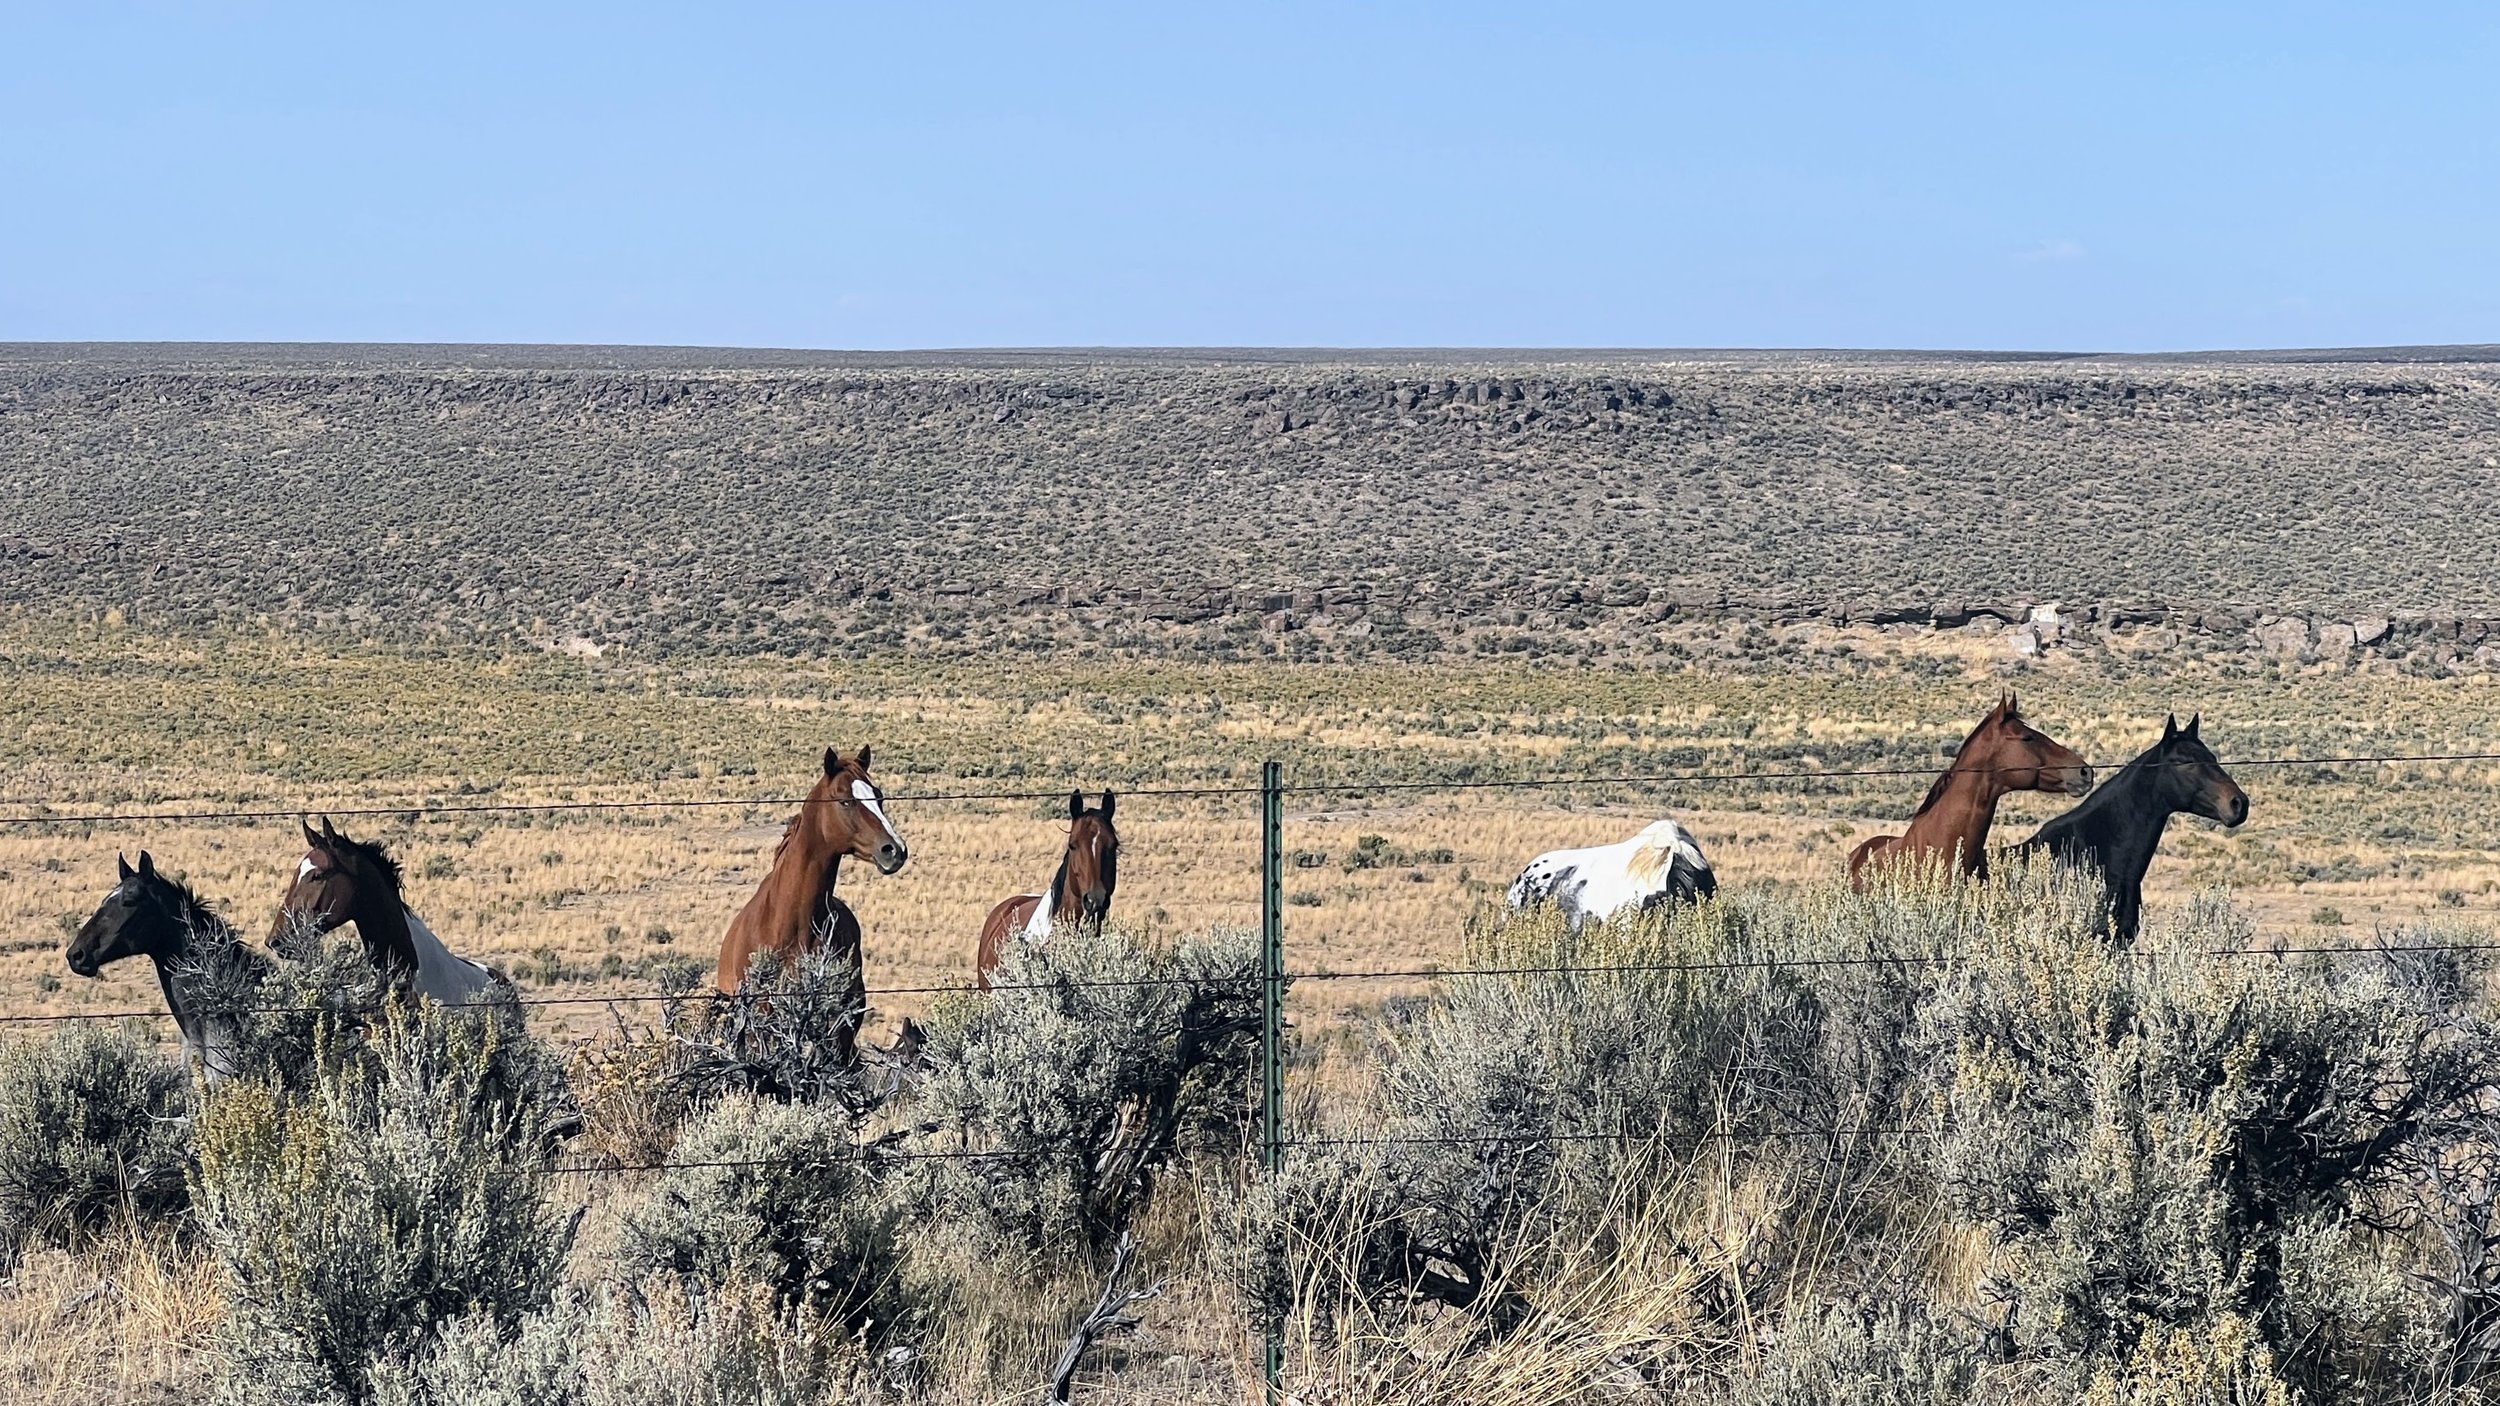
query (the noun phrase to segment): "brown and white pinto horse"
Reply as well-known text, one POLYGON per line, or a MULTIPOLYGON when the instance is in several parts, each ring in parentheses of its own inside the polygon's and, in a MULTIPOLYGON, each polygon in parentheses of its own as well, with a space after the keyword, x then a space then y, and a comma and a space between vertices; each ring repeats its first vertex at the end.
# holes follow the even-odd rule
MULTIPOLYGON (((870 751, 866 746, 847 759, 831 747, 824 752, 822 774, 781 837, 768 872, 725 936, 716 972, 717 989, 734 995, 743 983, 752 957, 768 950, 786 962, 823 947, 831 949, 849 968, 854 1008, 865 1012, 865 988, 861 965, 862 930, 854 912, 834 893, 839 867, 845 857, 861 858, 889 876, 903 867, 909 852, 883 808, 883 793, 869 777, 870 751)), ((853 1057, 857 1023, 840 1033, 840 1058, 846 1063, 853 1057)))
POLYGON ((976 955, 976 979, 980 990, 991 990, 991 975, 1006 961, 1009 941, 1045 942, 1060 925, 1075 921, 1097 932, 1107 916, 1116 886, 1119 839, 1114 823, 1116 796, 1107 789, 1098 808, 1089 808, 1081 791, 1071 792, 1067 844, 1060 867, 1046 891, 1010 897, 995 905, 985 920, 976 955))
POLYGON ((2015 696, 2007 693, 1959 747, 1950 768, 1935 781, 1903 834, 1872 837, 1850 853, 1849 872, 1853 886, 1863 886, 1871 867, 1948 865, 1962 874, 1985 876, 1987 856, 1986 842, 1998 801, 2014 791, 2060 792, 2079 798, 2093 788, 2092 767, 2079 755, 2022 721, 2015 696))
POLYGON ((389 986, 452 1006, 488 1002, 510 987, 507 979, 489 966, 454 955, 403 900, 401 868, 378 843, 355 841, 334 828, 326 815, 318 832, 306 821, 302 826, 308 849, 284 895, 270 946, 285 951, 291 937, 305 929, 324 935, 352 921, 371 961, 389 986))

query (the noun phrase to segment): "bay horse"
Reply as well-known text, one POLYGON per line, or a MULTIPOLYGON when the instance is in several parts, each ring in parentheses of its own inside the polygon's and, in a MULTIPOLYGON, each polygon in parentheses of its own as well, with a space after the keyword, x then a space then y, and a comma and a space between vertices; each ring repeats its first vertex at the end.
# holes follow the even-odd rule
POLYGON ((2093 788, 2093 769, 2081 756, 2028 725, 2020 716, 2017 697, 2009 693, 1986 715, 1958 749, 1950 767, 1933 784, 1903 834, 1872 837, 1852 850, 1847 867, 1853 887, 1863 887, 1870 867, 1926 864, 1949 865, 1962 874, 1984 878, 1987 860, 1986 840, 2000 799, 2016 791, 2059 792, 2081 798, 2093 788))
POLYGON ((270 945, 281 948, 300 931, 327 934, 352 921, 368 956, 389 989, 408 991, 441 1004, 459 1006, 485 1004, 510 991, 509 980, 489 966, 453 954, 403 899, 401 868, 379 843, 357 841, 339 832, 325 815, 319 831, 301 821, 308 848, 283 897, 270 945))
POLYGON ((185 1066, 196 1063, 208 1085, 218 1085, 238 1073, 242 1012, 217 1009, 211 995, 226 1000, 257 987, 273 968, 267 955, 242 943, 233 928, 188 886, 160 873, 144 849, 136 869, 118 855, 119 881, 69 942, 64 955, 73 973, 95 979, 106 965, 134 956, 149 957, 178 1030, 185 1066))
POLYGON ((1058 871, 1044 891, 1011 896, 995 905, 986 917, 976 953, 976 984, 981 991, 991 990, 993 973, 1006 961, 1009 941, 1046 942, 1060 925, 1073 922, 1098 933, 1108 914, 1116 886, 1119 840, 1114 821, 1117 797, 1105 789, 1099 807, 1089 807, 1081 790, 1070 793, 1067 842, 1058 871))
POLYGON ((1673 819, 1659 819, 1628 840, 1609 845, 1552 851, 1534 858, 1508 888, 1508 903, 1515 909, 1549 902, 1565 915, 1574 932, 1590 921, 1604 921, 1627 909, 1642 911, 1674 902, 1694 903, 1717 894, 1717 877, 1694 836, 1673 819))
MULTIPOLYGON (((716 987, 726 995, 739 992, 755 954, 770 951, 787 964, 806 953, 829 947, 848 965, 853 1009, 865 1014, 861 927, 854 912, 834 893, 841 861, 848 856, 873 864, 882 874, 893 875, 907 862, 908 849, 883 807, 883 793, 869 775, 870 749, 864 746, 847 759, 829 746, 822 756, 822 773, 779 840, 768 872, 725 934, 716 970, 716 987)), ((856 1018, 837 1035, 840 1060, 847 1065, 855 1057, 856 1018)))
POLYGON ((2058 864, 2087 869, 2105 885, 2101 913, 2103 926, 2120 944, 2132 943, 2140 928, 2143 881, 2171 816, 2190 813, 2234 828, 2246 821, 2251 801, 2199 737, 2201 715, 2194 715, 2183 730, 2173 715, 2166 718, 2164 736, 2078 805, 2044 824, 2032 837, 2014 848, 2018 854, 2048 853, 2058 864))

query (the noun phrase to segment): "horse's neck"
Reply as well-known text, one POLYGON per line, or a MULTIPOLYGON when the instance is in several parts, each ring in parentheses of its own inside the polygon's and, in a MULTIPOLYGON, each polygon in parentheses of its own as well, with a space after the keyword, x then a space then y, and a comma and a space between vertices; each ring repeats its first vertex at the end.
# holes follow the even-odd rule
POLYGON ((2109 883, 2141 884, 2170 818, 2176 811, 2160 793, 2159 777, 2152 766, 2129 765, 2072 814, 2070 847, 2089 851, 2109 883))
POLYGON ((1070 868, 1064 857, 1050 882, 1041 889, 1038 902, 1024 925, 1023 934, 1029 940, 1046 940, 1054 931, 1059 915, 1073 907, 1072 896, 1067 891, 1070 884, 1070 868))
POLYGON ((1928 810, 1914 818, 1910 828, 1922 844, 1942 851, 1960 847, 1963 864, 1985 865, 1985 839, 1992 824, 1995 808, 2006 791, 1993 765, 1977 764, 1965 766, 1958 760, 1946 779, 1945 791, 1928 810))
POLYGON ((1073 872, 1073 867, 1064 855, 1045 894, 1044 904, 1053 918, 1080 907, 1082 901, 1073 872))
POLYGON ((418 993, 447 1005, 467 1002, 492 987, 493 977, 484 966, 455 955, 417 914, 402 907, 403 919, 409 933, 410 949, 416 954, 417 968, 414 978, 418 993))
POLYGON ((204 1017, 191 1000, 192 993, 184 967, 189 961, 188 955, 171 957, 161 954, 151 955, 168 1009, 175 1020, 184 1046, 195 1050, 202 1042, 204 1017))
POLYGON ((781 887, 791 896, 809 901, 814 912, 821 912, 836 888, 843 850, 805 823, 805 817, 789 836, 765 882, 781 887))
POLYGON ((417 960, 417 948, 411 928, 411 915, 396 893, 385 898, 364 904, 353 914, 359 934, 376 965, 388 977, 389 958, 396 956, 414 966, 417 960))
MULTIPOLYGON (((211 1075, 220 1077, 232 1071, 221 1067, 222 1051, 216 1050, 235 1029, 240 1012, 206 1010, 198 979, 214 967, 219 978, 232 978, 233 973, 225 969, 245 951, 231 932, 219 925, 204 932, 192 927, 183 948, 174 954, 150 953, 169 1010, 175 1019, 184 1047, 209 1059, 211 1075)), ((227 995, 239 994, 240 982, 222 979, 215 984, 227 995)))

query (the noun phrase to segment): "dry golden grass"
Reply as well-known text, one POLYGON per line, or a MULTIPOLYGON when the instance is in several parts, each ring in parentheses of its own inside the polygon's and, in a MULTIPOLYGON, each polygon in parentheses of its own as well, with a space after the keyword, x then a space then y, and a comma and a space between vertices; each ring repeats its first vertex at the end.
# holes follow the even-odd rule
MULTIPOLYGON (((1107 661, 855 666, 768 661, 655 668, 310 647, 282 640, 209 641, 0 629, 0 809, 272 809, 285 819, 0 825, 0 1014, 157 1010, 153 975, 132 963, 85 982, 61 965, 60 944, 111 883, 113 855, 148 848, 257 939, 301 850, 292 811, 382 803, 755 798, 750 805, 632 811, 453 814, 346 822, 401 856, 415 904, 456 948, 515 970, 533 995, 648 994, 669 961, 709 973, 719 935, 754 886, 822 746, 873 741, 890 791, 1051 791, 1023 800, 895 802, 914 859, 899 876, 847 870, 882 1020, 927 1008, 930 988, 963 982, 986 908, 1048 880, 1063 841, 1064 784, 1241 782, 1278 755, 1295 781, 1935 766, 2001 684, 1992 663, 1930 639, 1830 638, 1778 669, 1641 673, 1531 667, 1151 665, 1107 661)), ((1855 841, 1905 818, 1927 783, 1917 776, 1762 784, 1295 793, 1286 818, 1288 959, 1304 973, 1404 970, 1458 962, 1464 925, 1538 851, 1618 839, 1663 813, 1695 828, 1729 884, 1828 887, 1855 841)), ((2156 904, 2225 883, 2276 933, 2338 942, 2427 913, 2487 921, 2500 907, 2500 767, 2241 768, 2256 810, 2240 832, 2178 821, 2152 876, 2156 904)), ((2150 741, 2167 706, 2200 706, 2225 756, 2482 749, 2500 730, 2500 692, 2487 681, 2182 665, 2156 676, 2060 662, 2022 678, 2027 713, 2099 760, 2121 760, 2150 741)), ((82 1256, 38 1255, 0 1299, 0 1396, 54 1405, 184 1399, 204 1377, 203 1333, 217 1312, 213 1274, 191 1253, 126 1236, 82 1256)), ((1586 1271, 1552 1330, 1493 1353, 1459 1351, 1426 1324, 1380 1338, 1358 1323, 1297 1324, 1296 1386, 1309 1400, 1548 1399, 1563 1383, 1603 1390, 1614 1363, 1695 1332, 1684 1262, 1628 1252, 1586 1271)), ((1128 791, 1118 919, 1153 933, 1257 922, 1257 797, 1163 797, 1128 791)), ((1181 1271, 1137 1338, 1102 1350, 1088 1367, 1089 1400, 1238 1400, 1257 1376, 1250 1343, 1178 1195, 1158 1201, 1149 1248, 1181 1271)), ((949 1399, 1026 1399, 1091 1284, 1000 1264, 990 1310, 943 1347, 964 1382, 949 1399)), ((1293 995, 1306 1058, 1290 1093, 1303 1112, 1362 1073, 1362 1016, 1386 997, 1426 989, 1412 980, 1307 980, 1293 995)), ((1741 1186, 1670 1208, 1684 1231, 1739 1252, 1756 1226, 1847 1210, 1789 1204, 1775 1187, 1741 1186)), ((644 1177, 564 1176, 554 1194, 586 1209, 576 1265, 597 1272, 644 1177)), ((1911 1272, 1967 1286, 1988 1272, 1986 1244, 1938 1225, 1911 1272)), ((584 1036, 654 1019, 651 1005, 547 1007, 538 1028, 584 1036)), ((2001 834, 2023 835, 2062 803, 2020 795, 2001 810, 2001 834)))
POLYGON ((49 1406, 128 1406, 195 1399, 206 1375, 201 1351, 223 1308, 214 1267, 198 1249, 168 1243, 159 1235, 119 1225, 80 1256, 50 1250, 29 1256, 14 1278, 0 1285, 0 1398, 49 1406))
MULTIPOLYGON (((270 638, 212 641, 23 626, 0 630, 0 803, 10 810, 311 809, 385 803, 758 798, 732 807, 348 820, 350 830, 386 840, 407 867, 410 900, 458 950, 502 965, 543 995, 647 994, 666 961, 710 969, 719 935, 753 887, 823 744, 877 743, 880 775, 893 792, 1024 791, 1142 776, 1150 785, 1248 781, 1260 756, 1288 757, 1289 780, 1936 766, 2001 681, 1967 644, 1936 636, 1815 637, 1882 664, 1801 661, 1772 671, 1646 673, 1533 667, 1165 665, 1096 661, 849 665, 769 661, 660 668, 313 647, 270 638)), ((1831 876, 1857 838, 1900 823, 1925 786, 1919 776, 1772 784, 1295 794, 1287 815, 1289 959, 1297 969, 1344 972, 1447 962, 1463 919, 1542 849, 1616 840, 1663 813, 1695 827, 1728 883, 1793 885, 1831 876), (1445 862, 1348 869, 1362 836, 1445 862)), ((2256 811, 2240 832, 2178 821, 2151 881, 2155 902, 2226 883, 2275 930, 2335 940, 2434 911, 2464 917, 2500 909, 2497 767, 2242 768, 2256 811)), ((2191 662, 2151 677, 2065 663, 2024 676, 2027 713, 2102 760, 2123 759, 2151 739, 2167 706, 2199 706, 2226 756, 2480 749, 2500 714, 2491 681, 2205 667, 2191 662)), ((93 983, 68 975, 57 949, 111 883, 113 855, 148 849, 259 937, 302 847, 289 819, 0 827, 0 1008, 12 1013, 153 1009, 161 1001, 144 966, 124 963, 93 983)), ((927 988, 965 981, 982 915, 999 898, 1045 884, 1057 863, 1065 801, 898 801, 893 808, 915 857, 893 878, 854 865, 842 882, 868 933, 869 978, 885 1018, 925 1009, 927 988)), ((1120 919, 1153 932, 1257 922, 1257 798, 1131 795, 1124 800, 1120 919)), ((1296 1002, 1324 1020, 1415 983, 1335 981, 1305 985, 1296 1002)), ((2000 812, 2000 834, 2019 837, 2060 803, 2017 795, 2000 812)), ((541 1012, 551 1029, 607 1029, 611 1015, 579 1005, 541 1012)))

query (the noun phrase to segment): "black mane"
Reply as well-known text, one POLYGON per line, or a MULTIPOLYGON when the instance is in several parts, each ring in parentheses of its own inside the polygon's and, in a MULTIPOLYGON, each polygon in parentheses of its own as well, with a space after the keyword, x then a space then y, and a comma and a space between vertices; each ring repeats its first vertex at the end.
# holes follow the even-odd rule
POLYGON ((232 926, 203 898, 189 885, 158 870, 142 879, 164 890, 156 895, 165 905, 175 921, 191 932, 226 940, 238 940, 232 926))
POLYGON ((370 862, 386 874, 395 889, 404 889, 404 876, 399 862, 391 856, 379 841, 357 841, 340 834, 337 838, 335 849, 358 856, 370 862))

